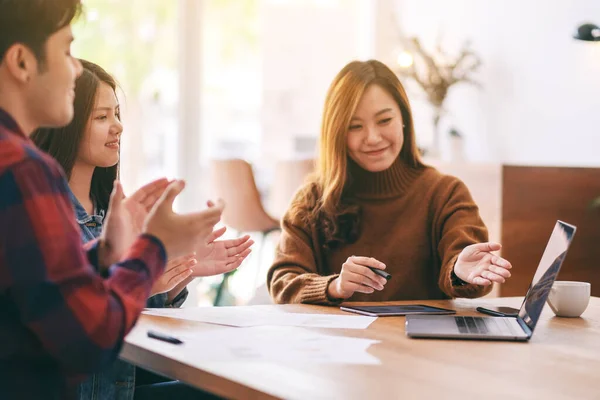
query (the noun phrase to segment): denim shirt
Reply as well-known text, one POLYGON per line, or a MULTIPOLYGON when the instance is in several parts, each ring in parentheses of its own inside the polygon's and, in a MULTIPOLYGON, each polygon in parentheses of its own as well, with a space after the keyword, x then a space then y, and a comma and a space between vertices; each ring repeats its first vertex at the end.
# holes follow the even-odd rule
MULTIPOLYGON (((133 400, 135 385, 135 366, 119 359, 118 359, 108 368, 100 373, 93 374, 86 381, 79 385, 78 392, 78 398, 82 400, 102 400, 106 399, 127 400, 133 400)), ((84 208, 71 191, 69 194, 75 210, 76 219, 80 227, 81 237, 83 243, 93 240, 99 237, 102 231, 102 225, 105 215, 105 210, 94 211, 94 215, 88 215, 84 208)), ((187 297, 187 289, 184 289, 174 300, 172 304, 167 305, 167 294, 163 293, 150 297, 147 301, 147 307, 152 308, 175 307, 181 306, 187 297)))

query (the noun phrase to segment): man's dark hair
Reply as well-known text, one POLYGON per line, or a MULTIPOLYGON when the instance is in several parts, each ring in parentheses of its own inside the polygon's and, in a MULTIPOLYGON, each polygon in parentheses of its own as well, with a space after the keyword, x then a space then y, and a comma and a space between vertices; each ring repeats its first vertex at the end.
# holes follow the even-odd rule
POLYGON ((0 63, 4 58, 6 51, 15 44, 20 43, 30 48, 42 65, 45 60, 45 44, 50 36, 71 23, 81 12, 81 0, 0 0, 0 63))

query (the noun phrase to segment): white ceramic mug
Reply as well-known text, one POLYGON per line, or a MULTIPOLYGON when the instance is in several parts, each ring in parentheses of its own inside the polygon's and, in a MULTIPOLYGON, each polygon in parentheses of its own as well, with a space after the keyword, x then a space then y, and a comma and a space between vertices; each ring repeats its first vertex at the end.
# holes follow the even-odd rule
POLYGON ((578 317, 584 312, 588 305, 591 292, 591 284, 587 282, 565 281, 555 281, 549 294, 547 302, 555 314, 560 317, 578 317))

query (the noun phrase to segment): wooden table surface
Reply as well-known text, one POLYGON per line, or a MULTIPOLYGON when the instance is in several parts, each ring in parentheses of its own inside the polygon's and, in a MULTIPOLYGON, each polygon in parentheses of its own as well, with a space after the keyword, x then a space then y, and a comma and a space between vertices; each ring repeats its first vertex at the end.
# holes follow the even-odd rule
MULTIPOLYGON (((365 330, 315 329, 331 335, 373 339, 382 341, 369 347, 368 352, 380 360, 381 365, 340 365, 328 364, 300 365, 270 362, 218 362, 207 360, 192 351, 173 354, 173 345, 148 338, 146 333, 149 328, 173 334, 206 331, 225 327, 204 323, 143 315, 127 339, 120 357, 132 363, 227 398, 252 399, 284 398, 289 399, 416 399, 484 399, 600 399, 600 298, 592 297, 589 306, 581 318, 559 318, 546 306, 531 340, 525 343, 418 339, 406 338, 404 331, 405 317, 380 317, 365 330)), ((505 305, 519 308, 522 297, 442 301, 421 301, 417 303, 456 309, 459 315, 482 315, 475 312, 477 306, 505 305)), ((271 305, 262 307, 275 312, 348 314, 336 308, 304 305, 271 305)), ((407 304, 412 302, 378 303, 385 304, 407 304)))

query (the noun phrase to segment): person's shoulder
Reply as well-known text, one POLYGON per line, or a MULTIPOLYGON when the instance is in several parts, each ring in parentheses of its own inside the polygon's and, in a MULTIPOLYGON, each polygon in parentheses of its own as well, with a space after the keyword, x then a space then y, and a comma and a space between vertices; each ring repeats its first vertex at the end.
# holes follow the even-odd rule
POLYGON ((316 180, 310 180, 299 188, 294 197, 294 201, 298 201, 307 205, 314 208, 321 196, 320 186, 316 180))
POLYGON ((447 174, 432 166, 426 165, 423 169, 422 175, 422 180, 425 181, 428 186, 436 189, 437 190, 446 190, 449 188, 455 188, 459 186, 465 186, 463 181, 459 178, 453 175, 447 174))
POLYGON ((0 125, 0 174, 16 165, 18 165, 29 157, 26 139, 23 138, 11 132, 4 129, 0 125))
POLYGON ((321 196, 320 186, 316 180, 310 180, 298 189, 294 196, 290 206, 284 218, 294 224, 300 224, 304 225, 308 223, 310 217, 318 206, 321 196))
POLYGON ((38 179, 64 179, 64 174, 60 166, 57 161, 47 154, 38 149, 30 140, 22 138, 10 133, 0 132, 0 176, 7 176, 22 177, 27 176, 38 179), (30 176, 37 173, 40 176, 30 176))
POLYGON ((447 174, 432 166, 428 165, 424 167, 422 172, 419 186, 424 198, 429 198, 435 204, 444 204, 452 198, 457 196, 462 197, 470 197, 470 193, 465 183, 459 178, 453 175, 447 174))

